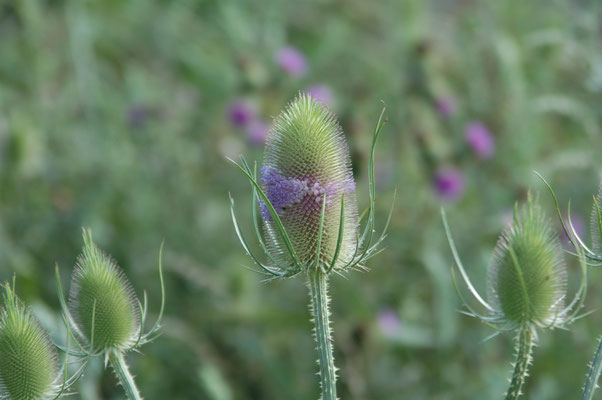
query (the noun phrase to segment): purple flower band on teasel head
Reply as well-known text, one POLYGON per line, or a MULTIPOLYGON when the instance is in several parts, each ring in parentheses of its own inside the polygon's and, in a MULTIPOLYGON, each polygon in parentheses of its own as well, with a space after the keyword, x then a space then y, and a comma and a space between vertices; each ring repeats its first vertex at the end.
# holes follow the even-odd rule
POLYGON ((478 158, 484 160, 492 157, 495 149, 495 142, 492 134, 483 123, 477 121, 469 124, 466 128, 466 139, 469 145, 478 158))
MULTIPOLYGON (((286 177, 278 169, 268 165, 264 165, 261 169, 261 180, 264 191, 270 202, 279 216, 283 215, 285 208, 299 204, 297 211, 304 213, 313 213, 321 211, 324 194, 326 197, 326 205, 331 204, 333 196, 337 194, 346 194, 354 192, 355 188, 355 183, 352 177, 346 179, 338 182, 322 183, 316 179, 308 178, 301 179, 286 177)), ((261 214, 264 220, 271 221, 272 218, 266 203, 260 200, 259 202, 261 214)))
MULTIPOLYGON (((284 208, 301 201, 307 190, 307 182, 294 178, 287 178, 282 175, 279 170, 266 164, 261 169, 261 180, 263 185, 263 189, 270 202, 279 216, 282 215, 284 208)), ((260 203, 260 211, 264 219, 272 219, 267 206, 262 200, 260 203)))

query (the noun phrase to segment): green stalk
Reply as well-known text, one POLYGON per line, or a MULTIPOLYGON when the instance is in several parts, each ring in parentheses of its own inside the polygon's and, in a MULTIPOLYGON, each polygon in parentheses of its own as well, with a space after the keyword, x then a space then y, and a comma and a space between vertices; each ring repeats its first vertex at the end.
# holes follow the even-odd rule
POLYGON ((124 389, 129 400, 143 400, 137 388, 134 380, 125 361, 124 354, 118 351, 112 351, 109 356, 109 360, 112 367, 121 385, 124 389))
POLYGON ((532 359, 531 355, 534 342, 534 333, 531 327, 526 326, 520 329, 517 339, 517 357, 514 367, 514 371, 510 385, 510 386, 506 395, 506 400, 517 400, 522 393, 521 388, 525 381, 528 374, 528 367, 532 359))
POLYGON ((319 354, 320 380, 322 392, 321 400, 336 400, 336 370, 334 363, 329 315, 330 315, 328 306, 329 300, 327 293, 328 279, 326 274, 322 273, 318 267, 309 272, 309 282, 311 299, 313 320, 315 326, 314 331, 317 344, 317 349, 319 354))
POLYGON ((602 370, 602 338, 601 338, 593 360, 590 367, 583 393, 582 400, 589 400, 593 399, 594 394, 596 390, 598 381, 602 370))

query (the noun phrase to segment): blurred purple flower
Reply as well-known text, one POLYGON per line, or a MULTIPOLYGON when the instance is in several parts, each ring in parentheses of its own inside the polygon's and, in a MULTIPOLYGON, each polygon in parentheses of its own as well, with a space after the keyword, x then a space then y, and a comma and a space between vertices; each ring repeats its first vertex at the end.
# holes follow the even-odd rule
MULTIPOLYGON (((586 232, 586 224, 584 220, 580 215, 576 214, 571 214, 571 222, 576 233, 582 240, 586 232)), ((559 226, 559 235, 561 239, 563 244, 567 245, 572 247, 571 243, 562 226, 559 226)), ((567 216, 563 217, 566 227, 570 231, 568 232, 573 237, 567 216)), ((574 236, 573 238, 573 242, 575 240, 574 236)))
POLYGON ((463 193, 465 184, 462 172, 455 168, 451 167, 446 167, 437 171, 433 182, 434 188, 441 199, 447 201, 453 201, 458 199, 463 193))
POLYGON ((442 117, 447 118, 453 116, 456 112, 457 108, 456 103, 454 98, 450 96, 442 96, 436 99, 436 106, 437 110, 442 117))
POLYGON ((243 127, 247 125, 255 119, 255 110, 249 102, 242 99, 236 99, 229 105, 228 112, 228 117, 231 123, 235 126, 239 127, 243 127))
POLYGON ((126 120, 130 127, 135 128, 141 128, 153 114, 153 110, 149 107, 142 105, 133 105, 127 109, 126 116, 126 120))
POLYGON ((296 48, 291 46, 287 46, 278 50, 276 54, 276 60, 279 66, 286 72, 290 75, 294 77, 298 77, 302 76, 306 73, 307 69, 307 62, 305 57, 303 53, 296 48))
POLYGON ((245 130, 247 138, 252 145, 259 146, 263 145, 268 134, 270 127, 268 123, 263 120, 255 120, 248 125, 245 130))
POLYGON ((331 89, 328 85, 324 84, 315 84, 308 88, 306 92, 313 98, 323 103, 326 107, 331 108, 333 104, 334 97, 331 89))
POLYGON ((493 136, 491 133, 483 123, 476 121, 467 125, 466 130, 466 139, 468 144, 479 159, 488 159, 492 157, 495 149, 495 144, 493 136))
POLYGON ((378 318, 378 322, 379 328, 383 335, 387 337, 391 337, 396 335, 399 331, 401 326, 401 322, 399 318, 398 314, 395 310, 391 309, 384 309, 379 312, 378 318))

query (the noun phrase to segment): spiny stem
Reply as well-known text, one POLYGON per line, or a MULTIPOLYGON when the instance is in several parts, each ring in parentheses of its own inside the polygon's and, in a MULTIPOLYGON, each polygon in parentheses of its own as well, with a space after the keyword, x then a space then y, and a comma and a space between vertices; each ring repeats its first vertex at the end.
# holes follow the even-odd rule
POLYGON ((601 373, 602 369, 602 338, 600 338, 599 344, 590 367, 583 393, 582 400, 589 400, 593 399, 594 394, 597 387, 597 382, 601 373))
POLYGON ((329 299, 327 293, 328 279, 326 274, 322 273, 318 267, 309 272, 309 281, 311 300, 312 304, 311 309, 315 326, 314 330, 317 343, 317 349, 319 354, 320 378, 322 393, 321 400, 336 400, 336 371, 333 354, 331 332, 329 318, 329 299))
POLYGON ((522 385, 523 385, 528 374, 528 367, 532 359, 531 355, 534 342, 534 333, 531 327, 525 326, 520 331, 517 337, 517 348, 516 346, 517 356, 514 367, 514 371, 510 385, 505 400, 517 400, 522 393, 521 390, 522 385))
POLYGON ((112 351, 109 356, 109 360, 112 367, 129 400, 143 400, 137 388, 134 380, 125 361, 124 354, 118 351, 112 351))

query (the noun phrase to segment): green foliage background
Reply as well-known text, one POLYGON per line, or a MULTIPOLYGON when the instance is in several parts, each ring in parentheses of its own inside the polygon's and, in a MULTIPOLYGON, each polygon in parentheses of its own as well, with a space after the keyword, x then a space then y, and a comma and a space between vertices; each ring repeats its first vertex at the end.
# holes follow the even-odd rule
MULTIPOLYGON (((450 279, 451 256, 443 232, 432 174, 441 166, 454 165, 465 174, 466 190, 458 201, 445 204, 460 252, 481 293, 486 291, 486 270, 492 249, 515 201, 525 199, 528 188, 538 191, 554 225, 551 199, 532 170, 537 170, 550 180, 564 205, 572 198, 573 214, 587 223, 602 164, 602 21, 599 1, 415 0, 369 2, 361 0, 263 1, 155 0, 0 0, 0 281, 17 275, 17 291, 59 342, 63 332, 53 276, 55 262, 60 265, 65 286, 81 246, 81 226, 90 226, 99 245, 111 253, 128 275, 139 296, 147 289, 152 309, 158 310, 160 295, 156 270, 160 242, 165 239, 164 261, 168 296, 164 335, 129 359, 145 399, 310 399, 319 396, 306 286, 300 279, 269 283, 240 266, 252 263, 237 242, 229 215, 228 191, 236 198, 241 220, 250 223, 250 189, 243 175, 224 159, 242 154, 261 163, 262 152, 227 120, 228 104, 242 95, 254 104, 263 118, 274 117, 297 92, 319 82, 329 85, 335 96, 334 110, 339 116, 351 148, 361 208, 367 205, 367 164, 370 136, 384 99, 389 119, 377 151, 378 216, 383 223, 395 187, 398 195, 385 252, 370 261, 371 271, 332 280, 335 356, 340 372, 340 396, 344 399, 500 399, 509 378, 513 338, 507 334, 482 343, 493 331, 456 311, 460 306, 450 279), (495 135, 496 152, 491 160, 479 160, 466 145, 463 128, 472 120, 482 120, 495 135), (308 73, 299 79, 286 75, 273 59, 276 51, 287 44, 299 48, 307 57, 308 73), (441 96, 454 96, 458 111, 451 119, 438 115, 434 101, 441 96), (393 332, 383 331, 378 323, 382 310, 394 310, 401 320, 393 332)), ((524 398, 537 400, 578 399, 597 338, 602 332, 602 313, 598 311, 565 330, 542 332, 524 398)), ((94 363, 77 389, 82 399, 122 399, 112 374, 94 363)), ((592 271, 586 310, 596 310, 602 295, 602 271, 592 271)), ((575 262, 569 255, 569 287, 573 291, 579 279, 575 262)))

